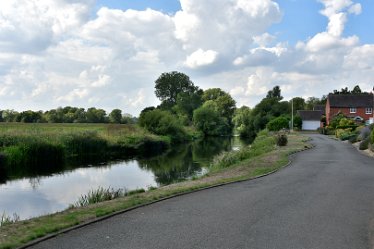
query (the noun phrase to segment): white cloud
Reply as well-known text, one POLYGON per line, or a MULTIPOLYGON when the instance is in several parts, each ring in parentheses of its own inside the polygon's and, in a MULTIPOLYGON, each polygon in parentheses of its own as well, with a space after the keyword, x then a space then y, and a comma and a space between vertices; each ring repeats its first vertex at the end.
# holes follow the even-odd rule
POLYGON ((351 0, 317 0, 325 6, 320 13, 327 18, 328 24, 307 40, 299 42, 293 47, 284 42, 279 42, 276 34, 269 33, 269 28, 282 19, 281 7, 273 0, 181 0, 181 10, 173 14, 166 14, 156 10, 148 9, 142 11, 101 8, 95 12, 95 0, 14 0, 0 2, 0 83, 1 109, 17 109, 22 110, 26 108, 49 109, 67 105, 73 105, 87 108, 91 106, 107 109, 119 108, 136 115, 146 106, 157 105, 158 101, 154 95, 154 81, 163 72, 177 70, 187 73, 196 84, 203 88, 220 87, 233 95, 239 104, 255 105, 274 85, 280 85, 285 96, 309 96, 327 92, 349 82, 369 87, 374 70, 374 50, 372 44, 362 45, 358 36, 345 36, 344 31, 351 15, 359 15, 362 11, 362 5, 351 0))
POLYGON ((218 54, 216 51, 211 50, 203 51, 202 49, 198 49, 198 50, 194 52, 190 55, 187 58, 184 64, 188 67, 194 69, 199 67, 208 65, 213 63, 216 61, 218 54))

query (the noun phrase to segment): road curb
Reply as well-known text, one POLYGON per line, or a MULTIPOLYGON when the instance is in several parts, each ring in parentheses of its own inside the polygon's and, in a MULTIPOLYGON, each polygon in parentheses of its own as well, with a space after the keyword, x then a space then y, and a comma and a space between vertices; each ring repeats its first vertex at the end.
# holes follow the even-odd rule
MULTIPOLYGON (((166 197, 147 203, 139 205, 112 213, 101 217, 96 218, 90 221, 84 222, 78 225, 64 229, 37 239, 27 243, 21 247, 17 247, 17 249, 25 249, 42 242, 67 233, 87 226, 93 224, 103 221, 118 215, 126 213, 133 210, 151 205, 160 202, 170 199, 206 190, 228 185, 257 179, 262 178, 275 173, 291 165, 292 163, 291 157, 297 153, 301 152, 315 148, 315 145, 311 144, 313 147, 308 147, 292 152, 287 155, 289 158, 288 162, 283 166, 279 167, 279 168, 268 173, 251 178, 218 184, 189 191, 183 192, 166 197)), ((309 142, 313 139, 310 139, 306 142, 309 142)))

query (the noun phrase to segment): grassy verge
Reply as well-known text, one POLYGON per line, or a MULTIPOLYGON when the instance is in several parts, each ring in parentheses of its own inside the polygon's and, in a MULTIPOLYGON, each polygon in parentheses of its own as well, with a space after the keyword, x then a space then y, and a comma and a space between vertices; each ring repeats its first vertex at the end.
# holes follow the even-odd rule
POLYGON ((306 137, 296 134, 290 135, 288 145, 283 147, 277 147, 273 138, 268 135, 264 134, 258 138, 247 152, 232 152, 234 153, 226 156, 232 161, 219 164, 223 160, 218 160, 212 167, 211 173, 201 178, 169 185, 157 189, 153 189, 142 193, 136 193, 112 200, 78 208, 72 208, 62 212, 25 221, 20 221, 0 227, 0 248, 14 248, 37 238, 80 224, 91 221, 103 216, 140 205, 149 203, 178 194, 186 193, 195 190, 226 183, 249 179, 275 171, 286 165, 289 161, 288 156, 293 153, 312 147, 307 142, 306 137))

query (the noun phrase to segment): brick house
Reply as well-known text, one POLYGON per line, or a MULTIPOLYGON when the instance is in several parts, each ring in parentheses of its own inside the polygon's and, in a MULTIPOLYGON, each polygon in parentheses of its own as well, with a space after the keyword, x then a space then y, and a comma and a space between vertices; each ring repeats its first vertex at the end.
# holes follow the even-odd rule
POLYGON ((368 122, 366 121, 372 120, 373 116, 373 94, 329 94, 327 99, 326 108, 326 120, 327 126, 336 114, 341 113, 347 117, 351 118, 357 121, 368 122))

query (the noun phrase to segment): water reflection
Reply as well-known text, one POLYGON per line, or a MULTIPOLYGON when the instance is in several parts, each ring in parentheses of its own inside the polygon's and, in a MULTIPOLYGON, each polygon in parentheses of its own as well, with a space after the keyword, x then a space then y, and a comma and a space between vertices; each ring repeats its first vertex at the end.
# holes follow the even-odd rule
POLYGON ((78 168, 71 165, 58 166, 49 171, 45 166, 39 172, 36 167, 32 167, 34 171, 21 169, 18 173, 14 168, 10 175, 0 169, 0 214, 4 211, 8 214, 17 213, 23 219, 63 210, 76 201, 82 194, 86 194, 89 190, 103 187, 124 188, 130 190, 168 184, 200 174, 208 167, 214 156, 222 152, 234 149, 243 145, 243 141, 236 138, 210 138, 178 146, 162 155, 151 158, 113 162, 94 166, 90 165, 78 168))

